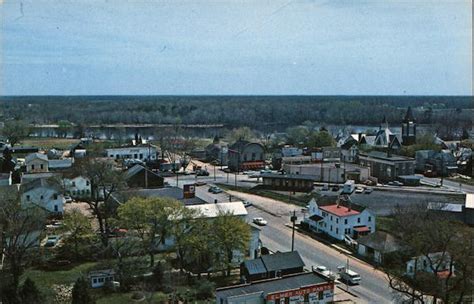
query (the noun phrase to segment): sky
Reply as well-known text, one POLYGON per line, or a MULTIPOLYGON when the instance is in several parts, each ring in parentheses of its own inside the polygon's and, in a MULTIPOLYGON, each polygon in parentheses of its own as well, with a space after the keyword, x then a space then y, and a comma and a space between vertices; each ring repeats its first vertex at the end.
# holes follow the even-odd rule
POLYGON ((371 1, 267 0, 162 1, 82 0, 71 1, 51 0, 16 1, 0 0, 0 95, 472 95, 472 1, 438 0, 375 0, 371 1))

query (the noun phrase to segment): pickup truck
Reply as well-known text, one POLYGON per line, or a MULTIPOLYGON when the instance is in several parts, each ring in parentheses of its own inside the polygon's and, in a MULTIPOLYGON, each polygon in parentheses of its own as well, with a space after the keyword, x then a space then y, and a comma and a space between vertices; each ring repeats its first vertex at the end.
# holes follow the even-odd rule
POLYGON ((339 266, 338 269, 339 276, 339 280, 344 282, 348 284, 355 285, 360 284, 361 278, 359 274, 354 271, 351 270, 346 268, 346 266, 339 266))

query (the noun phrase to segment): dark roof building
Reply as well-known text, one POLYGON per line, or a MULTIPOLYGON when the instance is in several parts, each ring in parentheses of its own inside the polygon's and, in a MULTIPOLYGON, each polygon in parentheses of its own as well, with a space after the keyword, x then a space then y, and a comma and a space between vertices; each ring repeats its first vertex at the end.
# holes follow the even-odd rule
POLYGON ((297 251, 291 252, 279 252, 268 255, 263 255, 256 259, 244 261, 241 265, 241 276, 245 278, 247 282, 263 279, 273 278, 279 276, 287 275, 297 273, 304 271, 304 267, 305 265, 301 257, 297 251))
POLYGON ((124 177, 127 184, 130 188, 158 188, 164 186, 164 178, 158 174, 139 164, 137 164, 125 171, 124 177))
POLYGON ((220 288, 216 290, 216 303, 221 304, 236 304, 253 303, 257 304, 272 303, 332 303, 334 298, 334 282, 322 275, 312 272, 304 272, 297 274, 239 285, 220 288))
POLYGON ((317 177, 312 175, 296 174, 281 174, 265 173, 260 175, 263 180, 263 184, 265 188, 273 189, 277 190, 298 191, 308 192, 312 190, 314 186, 314 182, 319 179, 317 177))
POLYGON ((389 152, 386 152, 373 151, 368 153, 359 153, 359 157, 358 157, 360 165, 365 166, 370 168, 371 172, 371 176, 376 178, 382 182, 387 182, 397 180, 399 176, 404 175, 413 175, 415 172, 415 159, 407 157, 392 154, 389 152))

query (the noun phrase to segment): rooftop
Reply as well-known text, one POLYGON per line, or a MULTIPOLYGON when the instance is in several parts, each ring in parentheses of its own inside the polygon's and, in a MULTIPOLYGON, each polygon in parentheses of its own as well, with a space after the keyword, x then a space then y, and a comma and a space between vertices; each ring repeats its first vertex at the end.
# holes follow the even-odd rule
POLYGON ((193 205, 187 206, 187 208, 199 211, 201 215, 200 217, 205 218, 212 218, 217 217, 222 214, 229 213, 236 216, 244 216, 248 214, 246 209, 242 202, 225 202, 227 203, 207 204, 203 204, 193 205))
POLYGON ((268 272, 269 271, 276 271, 285 269, 304 267, 305 265, 301 257, 297 251, 290 251, 288 252, 278 252, 273 254, 267 255, 263 255, 259 258, 261 258, 268 272))
POLYGON ((29 154, 25 157, 25 161, 28 162, 29 162, 35 159, 40 159, 46 161, 48 161, 48 159, 47 155, 40 153, 31 153, 33 154, 29 154))
POLYGON ((267 173, 263 173, 259 175, 264 178, 268 178, 285 179, 305 180, 311 181, 315 181, 317 180, 316 176, 312 175, 294 174, 285 174, 267 173))
POLYGON ((375 158, 383 160, 392 161, 414 161, 414 159, 412 158, 407 157, 393 154, 392 153, 389 157, 386 152, 374 151, 372 151, 368 153, 360 153, 360 156, 363 156, 375 158))
POLYGON ((216 296, 219 298, 225 298, 244 295, 248 294, 263 293, 264 296, 277 292, 292 290, 314 285, 330 283, 327 279, 313 272, 306 272, 287 276, 279 278, 253 282, 253 283, 220 288, 216 290, 216 296))
POLYGON ((319 208, 322 210, 335 215, 339 217, 342 217, 356 215, 360 214, 360 212, 351 208, 349 208, 340 204, 339 205, 335 204, 331 205, 321 206, 319 208))

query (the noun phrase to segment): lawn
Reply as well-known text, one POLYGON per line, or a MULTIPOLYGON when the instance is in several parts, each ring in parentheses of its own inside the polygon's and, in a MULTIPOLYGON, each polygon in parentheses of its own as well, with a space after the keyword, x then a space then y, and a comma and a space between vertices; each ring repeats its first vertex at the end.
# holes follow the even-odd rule
POLYGON ((80 141, 77 139, 61 138, 36 138, 30 137, 23 140, 22 139, 21 145, 24 146, 32 146, 39 147, 41 151, 42 150, 45 150, 53 148, 62 149, 68 149, 72 144, 76 144, 80 141))
POLYGON ((89 269, 93 268, 97 263, 95 262, 87 262, 79 265, 71 269, 67 270, 49 271, 34 269, 29 269, 23 274, 23 278, 28 277, 34 281, 42 294, 46 297, 45 302, 48 303, 52 302, 52 300, 55 294, 54 290, 52 289, 53 285, 65 285, 73 284, 79 277, 83 275, 87 275, 89 269))

